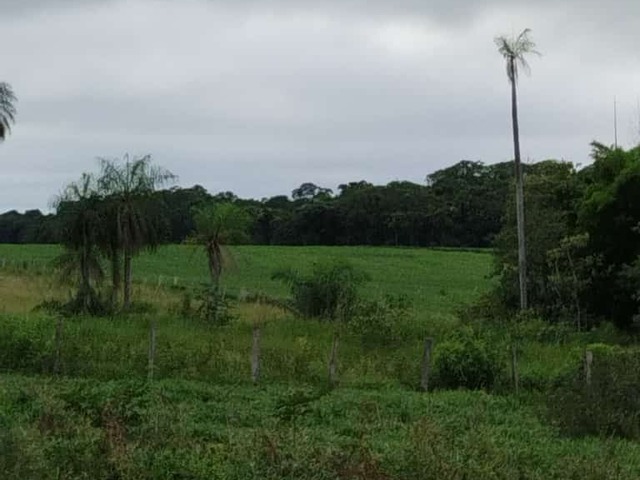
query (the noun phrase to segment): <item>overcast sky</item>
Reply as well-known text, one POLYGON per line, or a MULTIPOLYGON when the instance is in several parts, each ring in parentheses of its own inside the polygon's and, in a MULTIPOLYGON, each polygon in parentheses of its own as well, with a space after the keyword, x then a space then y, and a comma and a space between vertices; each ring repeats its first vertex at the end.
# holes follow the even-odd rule
POLYGON ((231 190, 240 196, 259 198, 288 192, 306 180, 334 190, 338 184, 363 179, 377 184, 399 179, 423 182, 427 174, 463 159, 492 163, 511 159, 510 100, 504 64, 493 43, 495 35, 516 33, 528 26, 543 56, 530 58, 532 76, 521 78, 519 86, 523 158, 535 161, 553 157, 588 164, 590 140, 613 144, 613 98, 617 97, 619 142, 626 147, 639 141, 640 45, 639 0, 484 0, 252 0, 101 0, 0 0, 0 80, 10 83, 19 99, 17 121, 9 138, 0 147, 0 210, 45 208, 64 184, 97 167, 96 158, 151 153, 156 162, 177 174, 182 187, 199 183, 212 192, 231 190))

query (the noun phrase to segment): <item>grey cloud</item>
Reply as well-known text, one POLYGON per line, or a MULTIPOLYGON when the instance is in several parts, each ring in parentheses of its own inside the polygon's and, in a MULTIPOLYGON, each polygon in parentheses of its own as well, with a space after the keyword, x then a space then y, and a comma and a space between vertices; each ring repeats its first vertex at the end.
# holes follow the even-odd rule
MULTIPOLYGON (((178 174, 183 185, 199 183, 212 190, 232 190, 244 196, 260 197, 288 192, 303 181, 313 181, 333 188, 346 181, 365 179, 376 182, 405 179, 421 182, 426 174, 463 158, 490 162, 508 160, 511 154, 508 87, 501 60, 492 42, 493 35, 530 25, 545 56, 532 60, 533 76, 520 81, 523 154, 532 159, 560 157, 585 163, 594 137, 607 143, 612 137, 611 101, 618 95, 621 125, 629 125, 634 119, 640 64, 633 52, 640 36, 632 22, 640 4, 619 0, 605 5, 594 0, 557 2, 491 1, 329 1, 286 0, 186 1, 137 0, 106 3, 96 1, 0 2, 0 43, 14 45, 3 55, 3 79, 11 82, 19 97, 19 117, 12 137, 0 147, 0 158, 6 166, 0 190, 0 209, 43 207, 65 182, 96 166, 95 156, 152 153, 158 162, 178 174)), ((625 142, 634 141, 633 131, 620 133, 625 142)))

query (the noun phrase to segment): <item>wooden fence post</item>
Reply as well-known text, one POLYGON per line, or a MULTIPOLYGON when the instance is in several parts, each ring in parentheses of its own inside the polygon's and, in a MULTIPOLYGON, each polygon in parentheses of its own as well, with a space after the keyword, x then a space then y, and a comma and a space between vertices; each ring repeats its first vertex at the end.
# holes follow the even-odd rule
POLYGON ((61 364, 62 346, 63 338, 62 340, 63 332, 63 317, 59 316, 57 320, 55 332, 55 356, 53 368, 54 374, 59 374, 61 370, 61 364))
POLYGON ((156 343, 156 322, 155 318, 150 321, 149 345, 148 358, 148 380, 153 380, 155 365, 156 343))
POLYGON ((588 349, 585 353, 584 361, 585 381, 586 385, 589 386, 591 385, 592 374, 593 352, 588 349))
POLYGON ((431 364, 431 354, 433 343, 433 338, 426 338, 424 342, 424 347, 422 360, 421 377, 421 387, 424 392, 428 391, 429 384, 429 380, 431 364))
POLYGON ((257 385, 260 375, 260 362, 261 352, 260 348, 261 334, 261 328, 259 324, 255 323, 253 327, 252 338, 251 370, 251 372, 253 385, 257 385))
POLYGON ((339 341, 339 337, 337 333, 334 333, 330 357, 329 362, 329 382, 331 387, 335 387, 337 384, 337 362, 339 341))
POLYGON ((518 367, 517 348, 515 342, 511 347, 511 373, 514 390, 517 396, 519 392, 519 376, 518 367))

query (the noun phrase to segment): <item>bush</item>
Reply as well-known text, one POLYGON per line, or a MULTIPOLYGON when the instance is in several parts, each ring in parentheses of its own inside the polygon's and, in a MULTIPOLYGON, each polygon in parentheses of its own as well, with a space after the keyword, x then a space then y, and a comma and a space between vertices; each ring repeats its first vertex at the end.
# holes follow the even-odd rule
POLYGON ((370 301, 361 301, 355 310, 353 317, 349 320, 348 327, 351 332, 361 336, 363 343, 381 344, 387 344, 390 342, 401 340, 405 335, 403 327, 409 317, 410 304, 406 297, 402 296, 395 296, 387 295, 382 300, 370 301))
POLYGON ((236 317, 232 312, 232 297, 219 287, 204 284, 192 291, 184 291, 178 304, 172 306, 170 311, 182 318, 201 321, 206 324, 214 326, 222 326, 229 325, 236 317))
POLYGON ((302 316, 309 318, 319 318, 333 320, 340 319, 345 320, 353 317, 358 301, 357 287, 367 279, 366 275, 358 271, 348 263, 329 263, 327 264, 315 264, 310 274, 305 274, 292 270, 283 270, 275 272, 271 278, 283 281, 290 287, 293 306, 302 316))
POLYGON ((434 355, 434 383, 437 387, 446 388, 462 388, 476 389, 493 387, 495 382, 503 371, 503 360, 499 354, 501 348, 491 344, 485 339, 476 334, 471 328, 465 327, 445 341, 436 345, 434 355))
POLYGON ((595 344, 588 347, 593 353, 590 384, 587 384, 583 365, 556 382, 548 396, 548 413, 550 420, 566 434, 575 436, 592 435, 617 436, 633 439, 640 439, 640 350, 624 350, 618 347, 601 344, 595 344))
POLYGON ((196 316, 208 324, 216 326, 224 326, 229 324, 235 319, 231 311, 231 306, 230 301, 223 290, 217 287, 208 287, 202 289, 198 294, 195 300, 199 302, 196 312, 196 316))
POLYGON ((547 344, 555 344, 560 345, 569 343, 576 331, 570 324, 561 322, 557 323, 550 323, 535 315, 528 318, 517 317, 511 329, 512 336, 517 339, 526 340, 547 344))

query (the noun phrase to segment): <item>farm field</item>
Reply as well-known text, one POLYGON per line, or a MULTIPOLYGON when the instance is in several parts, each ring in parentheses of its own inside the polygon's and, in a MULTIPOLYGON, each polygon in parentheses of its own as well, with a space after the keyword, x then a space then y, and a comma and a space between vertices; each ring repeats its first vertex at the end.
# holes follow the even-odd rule
MULTIPOLYGON (((298 247, 276 246, 239 246, 230 248, 231 264, 230 271, 224 280, 225 288, 236 294, 245 291, 283 297, 288 293, 283 283, 270 279, 274 271, 285 268, 307 270, 315 263, 330 259, 350 262, 355 267, 369 274, 371 278, 363 292, 367 297, 378 297, 387 294, 405 294, 418 309, 435 314, 446 314, 476 299, 491 286, 489 278, 492 271, 492 259, 489 252, 376 247, 298 247)), ((208 281, 205 255, 199 247, 184 245, 167 245, 152 253, 144 253, 134 259, 134 282, 151 286, 195 285, 208 281)), ((46 271, 51 270, 51 262, 61 250, 57 245, 16 245, 0 244, 0 266, 4 265, 6 271, 26 265, 31 269, 46 271)))
POLYGON ((358 330, 317 320, 303 320, 275 306, 238 301, 233 308, 235 319, 228 326, 214 327, 183 315, 185 294, 207 280, 204 257, 190 246, 168 246, 135 259, 135 299, 149 305, 138 312, 107 317, 60 317, 32 309, 43 300, 64 299, 71 291, 52 276, 51 261, 59 251, 58 246, 0 246, 0 478, 39 479, 113 478, 122 479, 379 479, 609 478, 632 479, 640 477, 640 444, 629 440, 597 437, 573 438, 563 434, 546 413, 545 389, 561 376, 578 368, 587 345, 624 342, 627 338, 608 328, 580 333, 533 320, 515 326, 478 326, 483 344, 501 366, 489 389, 474 391, 449 387, 438 365, 445 345, 458 345, 457 335, 470 329, 455 313, 491 289, 492 256, 487 252, 359 247, 234 247, 235 267, 223 281, 233 294, 264 292, 279 299, 289 296, 286 287, 270 278, 274 269, 291 267, 304 270, 331 257, 348 261, 371 276, 361 293, 371 300, 389 294, 404 294, 410 301, 410 310, 386 330, 358 330), (435 338, 435 365, 429 393, 419 392, 424 337, 435 338), (262 326, 261 369, 258 385, 252 384, 250 359, 254 325, 262 326), (340 337, 337 387, 329 388, 327 364, 335 333, 340 337), (514 394, 508 365, 514 338, 519 342, 520 393, 514 394), (149 369, 150 327, 154 325, 154 366, 149 369))

